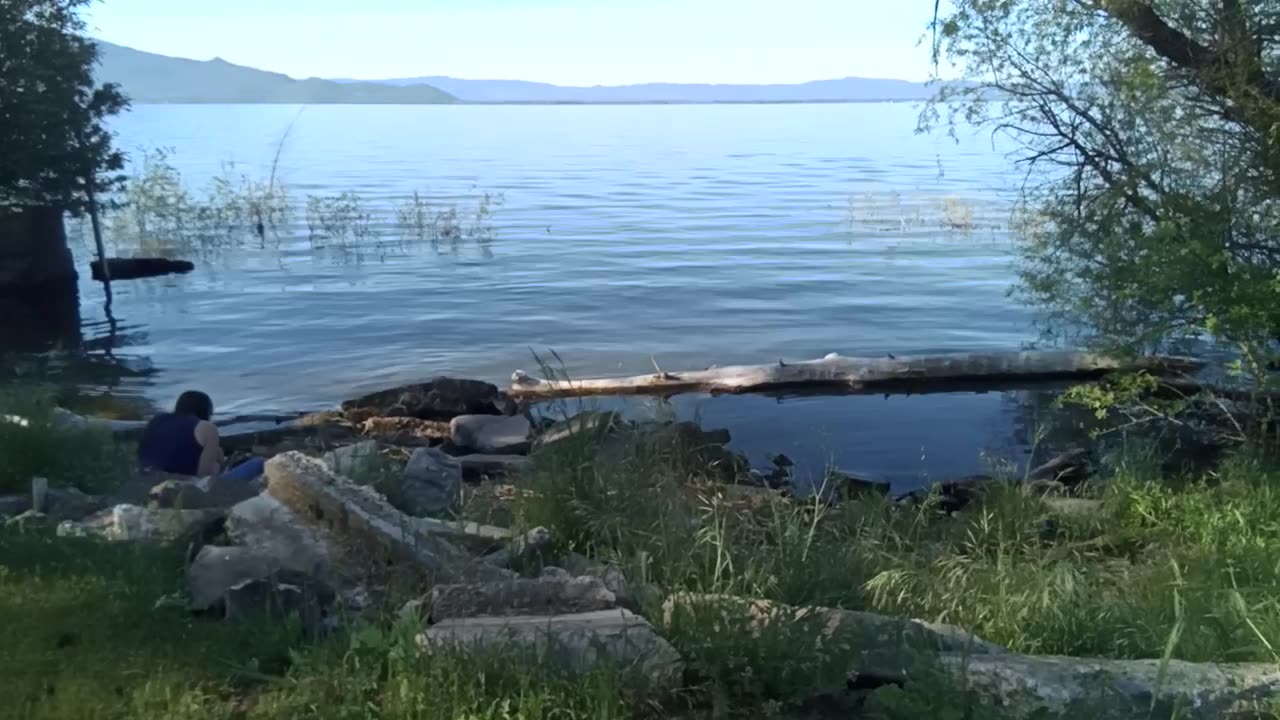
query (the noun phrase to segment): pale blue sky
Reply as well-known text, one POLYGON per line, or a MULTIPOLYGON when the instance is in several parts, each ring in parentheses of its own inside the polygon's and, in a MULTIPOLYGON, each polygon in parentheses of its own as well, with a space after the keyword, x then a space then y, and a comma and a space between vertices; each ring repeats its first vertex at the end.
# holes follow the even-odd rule
POLYGON ((655 81, 747 83, 786 83, 850 76, 926 79, 930 70, 928 45, 919 43, 932 16, 933 2, 924 0, 101 0, 88 16, 93 34, 102 39, 156 53, 201 59, 218 56, 235 63, 306 77, 386 78, 425 75, 532 80, 566 84, 622 84, 655 81))

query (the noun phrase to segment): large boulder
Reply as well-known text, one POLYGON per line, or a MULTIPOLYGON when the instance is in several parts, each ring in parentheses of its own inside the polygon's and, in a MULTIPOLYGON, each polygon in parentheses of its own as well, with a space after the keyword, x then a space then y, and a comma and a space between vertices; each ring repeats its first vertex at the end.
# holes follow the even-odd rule
POLYGON ((208 533, 210 527, 221 522, 226 513, 219 509, 166 509, 146 508, 122 504, 93 515, 80 522, 66 521, 57 526, 57 535, 63 537, 96 537, 111 541, 168 542, 194 538, 208 533))
POLYGON ((206 611, 222 605, 230 588, 246 580, 254 580, 268 577, 281 569, 275 559, 252 548, 240 547, 224 547, 205 545, 199 552, 186 571, 190 597, 189 606, 193 611, 206 611))
POLYGON ((433 588, 430 597, 430 613, 433 621, 484 616, 559 615, 610 609, 617 606, 616 597, 600 579, 592 577, 572 577, 566 576, 546 576, 535 579, 523 578, 491 583, 440 585, 433 588))
POLYGON ((327 577, 331 562, 331 555, 322 534, 311 525, 302 521, 292 511, 270 495, 265 493, 235 505, 229 513, 225 525, 226 534, 233 543, 251 548, 258 554, 270 558, 276 567, 319 577, 327 577))
POLYGON ((325 531, 333 540, 334 546, 343 548, 347 556, 365 566, 387 566, 401 562, 406 569, 416 569, 428 582, 458 582, 509 578, 511 574, 500 569, 478 562, 453 544, 418 527, 414 518, 404 515, 379 494, 332 473, 324 463, 296 451, 273 457, 267 464, 268 492, 305 522, 325 531))
POLYGON ((405 467, 397 484, 388 489, 388 498, 394 507, 412 516, 423 517, 450 515, 459 502, 463 480, 462 465, 455 459, 437 448, 417 448, 405 467))
POLYGON ((478 415, 465 415, 454 418, 451 422, 451 436, 453 444, 459 447, 482 453, 501 454, 520 454, 529 451, 532 428, 530 421, 522 415, 506 416, 478 415))
POLYGON ((429 382, 399 387, 370 394, 342 403, 342 410, 349 418, 356 417, 362 422, 371 417, 412 417, 427 420, 449 420, 460 415, 477 414, 515 414, 515 403, 493 384, 472 380, 438 377, 429 382))
POLYGON ((681 687, 684 665, 677 651, 642 618, 622 608, 564 615, 541 615, 459 618, 442 621, 427 628, 416 638, 424 650, 499 652, 512 658, 512 662, 526 663, 576 675, 587 675, 602 669, 620 672, 625 683, 660 693, 681 687))

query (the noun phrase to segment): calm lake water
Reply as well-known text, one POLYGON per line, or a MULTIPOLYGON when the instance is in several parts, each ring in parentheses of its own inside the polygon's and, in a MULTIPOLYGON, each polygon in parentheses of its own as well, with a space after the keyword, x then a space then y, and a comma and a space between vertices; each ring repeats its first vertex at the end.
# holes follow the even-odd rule
MULTIPOLYGON (((389 244, 378 220, 371 236, 319 251, 309 241, 303 212, 271 244, 209 256, 188 276, 115 283, 114 314, 120 326, 117 356, 155 370, 148 377, 122 380, 112 390, 167 404, 184 387, 203 387, 227 414, 323 408, 361 392, 451 373, 505 383, 515 369, 535 370, 531 349, 557 351, 572 375, 627 374, 672 369, 819 357, 1017 349, 1033 337, 1030 313, 1006 295, 1013 277, 1011 244, 1004 229, 1021 175, 985 135, 953 139, 915 134, 917 108, 907 104, 824 105, 333 107, 231 106, 140 106, 114 123, 122 148, 168 147, 188 184, 200 188, 228 162, 256 177, 268 176, 280 140, 292 122, 277 172, 300 207, 308 196, 355 192, 380 217, 414 191, 468 208, 485 191, 504 193, 491 242, 433 249, 429 243, 389 244)), ((826 461, 907 483, 980 471, 983 452, 1016 456, 1023 443, 1018 395, 994 393, 910 397, 677 399, 677 411, 732 428, 736 443, 758 459, 779 451, 810 464, 826 461)), ((103 333, 102 289, 86 279, 81 294, 87 337, 103 333)))

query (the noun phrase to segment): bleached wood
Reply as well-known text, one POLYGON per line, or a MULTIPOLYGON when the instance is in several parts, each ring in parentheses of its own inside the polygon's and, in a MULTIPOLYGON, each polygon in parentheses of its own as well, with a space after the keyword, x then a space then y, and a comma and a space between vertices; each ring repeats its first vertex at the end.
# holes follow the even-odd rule
POLYGON ((1159 374, 1186 373, 1202 367, 1199 361, 1181 357, 1151 356, 1128 359, 1089 352, 999 352, 943 355, 872 358, 843 357, 832 353, 822 359, 790 363, 783 361, 765 365, 728 366, 695 371, 667 372, 627 377, 559 380, 539 378, 517 370, 513 375, 509 393, 519 398, 550 398, 594 395, 659 394, 695 391, 741 393, 788 387, 825 386, 835 391, 851 391, 881 385, 983 380, 1042 379, 1095 376, 1122 370, 1145 370, 1159 374))

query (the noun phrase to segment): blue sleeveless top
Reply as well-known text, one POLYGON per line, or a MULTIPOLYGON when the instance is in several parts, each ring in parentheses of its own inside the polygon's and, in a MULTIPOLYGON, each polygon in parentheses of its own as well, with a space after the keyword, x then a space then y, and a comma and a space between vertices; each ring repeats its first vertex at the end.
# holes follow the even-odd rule
POLYGON ((200 420, 193 416, 164 413, 154 417, 146 426, 138 448, 138 457, 140 469, 192 476, 198 476, 199 462, 203 449, 195 438, 194 431, 200 420))

